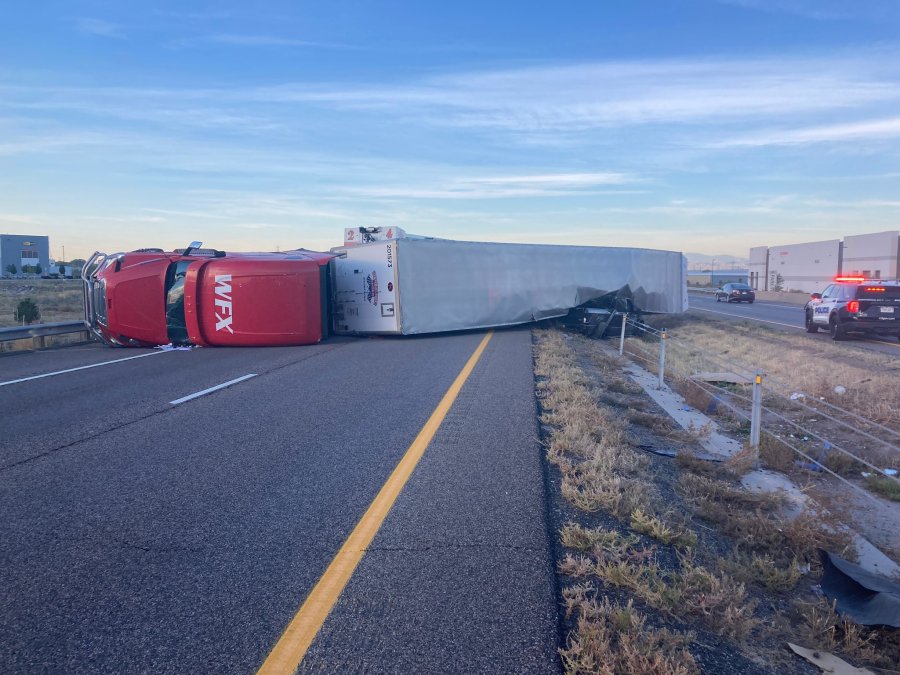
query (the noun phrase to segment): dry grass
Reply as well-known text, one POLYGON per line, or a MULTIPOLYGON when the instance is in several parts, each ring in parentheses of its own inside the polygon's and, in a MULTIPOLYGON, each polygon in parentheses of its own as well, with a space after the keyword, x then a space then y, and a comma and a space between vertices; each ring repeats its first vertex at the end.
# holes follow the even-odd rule
POLYGON ((658 516, 644 513, 641 509, 636 509, 631 513, 630 524, 633 530, 651 537, 668 545, 673 545, 678 548, 685 549, 695 546, 697 542, 697 534, 685 527, 671 525, 658 516))
POLYGON ((601 527, 595 528, 586 528, 577 523, 569 522, 564 525, 560 532, 560 541, 563 546, 583 552, 593 552, 598 555, 612 557, 628 557, 630 551, 635 550, 640 541, 636 535, 623 535, 613 530, 609 530, 601 527))
POLYGON ((900 502, 900 483, 897 479, 889 477, 877 475, 870 475, 866 480, 866 487, 870 490, 892 501, 900 502))
MULTIPOLYGON (((10 279, 0 279, 0 327, 12 327, 18 325, 14 319, 14 313, 20 301, 30 299, 36 303, 40 312, 39 322, 46 323, 84 320, 81 282, 74 280, 10 279)), ((34 342, 30 339, 7 342, 0 342, 0 352, 17 351, 26 351, 34 348, 34 342)), ((45 338, 46 347, 61 346, 82 341, 83 337, 76 335, 59 335, 45 338)))
POLYGON ((888 628, 878 629, 869 629, 837 614, 834 605, 822 598, 815 602, 798 602, 794 604, 791 625, 799 640, 806 646, 838 654, 849 659, 860 661, 882 668, 895 669, 900 661, 900 631, 888 628))
MULTIPOLYGON (((630 525, 631 529, 683 552, 696 544, 697 535, 670 512, 661 517, 661 504, 655 488, 645 480, 649 459, 635 450, 627 428, 631 423, 642 424, 661 434, 674 433, 664 417, 634 410, 628 415, 616 414, 615 409, 598 403, 598 393, 590 379, 582 372, 575 354, 561 334, 551 331, 539 332, 535 360, 538 393, 543 409, 542 422, 551 429, 547 442, 549 459, 560 469, 562 495, 584 513, 602 511, 630 525)), ((679 555, 677 569, 663 570, 655 560, 654 548, 641 544, 638 537, 600 528, 591 529, 569 522, 560 531, 560 541, 566 547, 580 552, 559 562, 560 573, 576 578, 593 578, 625 590, 646 604, 668 616, 701 620, 710 630, 740 641, 755 627, 754 603, 747 598, 744 586, 729 576, 706 569, 689 556, 679 555)), ((599 656, 611 647, 610 638, 628 640, 627 634, 611 633, 592 605, 587 609, 582 596, 578 624, 563 653, 571 673, 597 668, 599 656)), ((615 372, 619 365, 594 353, 593 362, 603 374, 603 387, 612 382, 612 395, 626 397, 636 395, 636 387, 615 372)), ((678 672, 677 665, 662 659, 653 668, 676 668, 657 672, 678 672)), ((693 440, 708 430, 701 429, 685 436, 693 440)))
POLYGON ((41 314, 41 319, 44 323, 80 320, 84 318, 81 281, 72 280, 9 279, 0 279, 0 327, 9 327, 17 325, 13 317, 14 312, 20 301, 29 298, 36 303, 41 314))
POLYGON ((679 568, 674 570, 664 570, 650 558, 648 549, 637 549, 632 556, 620 557, 605 555, 592 559, 581 556, 568 556, 558 565, 562 574, 576 578, 598 578, 607 584, 626 590, 652 608, 673 617, 698 619, 710 630, 729 638, 740 641, 746 638, 759 621, 754 616, 756 603, 747 597, 745 586, 726 574, 714 572, 694 562, 690 556, 679 556, 679 568))
MULTIPOLYGON (((779 494, 749 492, 738 481, 756 458, 748 447, 726 463, 702 462, 689 452, 682 452, 674 459, 680 469, 675 484, 679 513, 662 501, 660 488, 646 478, 657 470, 642 453, 637 452, 631 434, 661 438, 672 436, 671 423, 622 384, 620 359, 597 354, 597 348, 551 332, 540 332, 535 355, 544 423, 549 425, 548 456, 560 469, 562 494, 583 512, 603 512, 619 521, 613 529, 568 522, 560 530, 560 543, 570 551, 559 564, 558 571, 578 584, 563 591, 568 615, 577 619, 561 654, 568 672, 692 672, 675 651, 655 648, 666 657, 649 663, 633 645, 630 618, 634 603, 671 627, 699 626, 723 636, 735 649, 752 635, 770 645, 787 637, 875 664, 887 662, 873 651, 874 634, 819 607, 800 618, 783 614, 784 601, 772 600, 768 629, 759 622, 770 610, 760 610, 746 588, 752 584, 754 594, 799 594, 798 581, 819 565, 819 547, 851 560, 856 558, 849 536, 828 512, 808 510, 793 518, 785 517, 786 499, 779 494), (725 550, 707 561, 708 547, 695 548, 697 533, 686 524, 700 518, 731 540, 725 550), (598 601, 595 589, 605 587, 628 599, 627 605, 598 601), (580 368, 582 356, 589 355, 603 382, 599 384, 580 368), (613 382, 613 391, 604 390, 607 382, 613 382)), ((793 468, 794 452, 772 435, 764 434, 760 455, 765 463, 793 468)), ((640 638, 647 643, 682 644, 680 634, 668 632, 640 638)), ((752 651, 772 665, 780 661, 780 654, 761 644, 752 651)), ((708 431, 697 428, 692 433, 682 432, 678 440, 690 445, 708 431)), ((882 635, 881 649, 896 657, 896 651, 882 635)), ((646 623, 637 619, 638 632, 646 631, 646 623)))
MULTIPOLYGON (((900 407, 900 389, 894 385, 900 369, 900 358, 853 347, 852 343, 835 344, 828 340, 817 340, 812 348, 808 335, 778 333, 758 325, 726 324, 691 315, 687 317, 668 317, 647 320, 668 326, 673 336, 667 343, 667 371, 674 377, 688 378, 699 372, 720 372, 727 369, 742 374, 753 373, 758 366, 766 371, 765 386, 786 396, 798 390, 900 431, 900 424, 895 413, 900 407), (846 392, 840 396, 833 391, 838 384, 846 388, 846 392), (679 325, 690 326, 683 334, 678 331, 679 325), (811 348, 815 350, 816 358, 810 359, 811 348)), ((655 352, 655 345, 646 345, 650 352, 655 352)))
POLYGON ((624 518, 635 509, 646 506, 652 497, 652 490, 644 489, 639 480, 642 470, 647 466, 647 459, 632 448, 634 443, 628 431, 627 421, 610 408, 598 406, 592 383, 578 366, 575 356, 559 332, 543 331, 535 359, 535 373, 542 379, 537 386, 543 409, 541 421, 553 428, 548 443, 548 459, 559 467, 562 475, 562 494, 576 507, 586 512, 604 511, 624 518))
POLYGON ((786 474, 794 469, 794 462, 798 457, 793 450, 776 436, 770 433, 761 433, 760 438, 759 453, 760 459, 767 467, 786 474))
POLYGON ((567 617, 576 616, 576 628, 569 636, 565 647, 561 652, 565 672, 572 675, 618 675, 624 673, 638 675, 690 675, 701 671, 687 648, 692 638, 691 634, 680 634, 664 629, 654 629, 648 626, 646 617, 636 610, 630 601, 625 605, 614 603, 604 597, 598 602, 591 588, 585 584, 566 589, 563 593, 567 617))
POLYGON ((768 556, 755 553, 747 554, 736 551, 731 559, 722 560, 722 569, 738 580, 747 583, 754 583, 773 591, 781 593, 786 592, 794 588, 802 575, 800 562, 795 558, 785 564, 780 564, 768 556))
POLYGON ((780 512, 785 503, 784 498, 774 493, 752 493, 723 480, 687 473, 679 477, 679 484, 682 494, 694 504, 697 515, 715 525, 719 531, 735 539, 738 549, 766 556, 783 567, 797 560, 814 565, 818 564, 817 549, 822 548, 836 552, 843 557, 855 559, 856 553, 850 537, 830 514, 808 510, 791 519, 783 517, 780 512))

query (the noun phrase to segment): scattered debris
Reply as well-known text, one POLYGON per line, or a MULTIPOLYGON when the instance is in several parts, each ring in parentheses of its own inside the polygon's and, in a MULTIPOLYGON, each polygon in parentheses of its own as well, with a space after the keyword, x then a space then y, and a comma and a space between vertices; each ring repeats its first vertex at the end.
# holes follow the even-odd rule
POLYGON ((847 390, 846 389, 845 387, 841 385, 836 385, 833 390, 835 394, 841 395, 845 394, 847 390))
POLYGON ((846 615, 861 625, 870 626, 882 625, 900 629, 900 585, 826 551, 820 551, 823 567, 822 588, 826 596, 836 602, 836 609, 841 615, 846 615))
POLYGON ((164 351, 189 351, 193 349, 193 346, 175 346, 171 343, 157 346, 154 348, 164 351))
POLYGON ((800 392, 795 392, 790 395, 790 399, 793 400, 799 400, 805 398, 805 394, 804 394, 800 392))
POLYGON ((795 653, 820 668, 823 672, 838 675, 875 675, 873 671, 863 668, 854 667, 838 657, 832 654, 818 650, 812 650, 787 642, 788 647, 795 653))

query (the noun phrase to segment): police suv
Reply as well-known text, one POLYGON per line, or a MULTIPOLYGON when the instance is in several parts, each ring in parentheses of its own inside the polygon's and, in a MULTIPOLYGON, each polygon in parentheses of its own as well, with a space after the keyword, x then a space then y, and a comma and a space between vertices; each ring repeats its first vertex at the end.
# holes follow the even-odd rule
POLYGON ((839 276, 821 293, 814 293, 804 307, 806 332, 815 333, 820 329, 829 331, 833 340, 844 340, 850 333, 872 336, 887 336, 900 338, 900 281, 868 280, 862 277, 847 277, 839 276))

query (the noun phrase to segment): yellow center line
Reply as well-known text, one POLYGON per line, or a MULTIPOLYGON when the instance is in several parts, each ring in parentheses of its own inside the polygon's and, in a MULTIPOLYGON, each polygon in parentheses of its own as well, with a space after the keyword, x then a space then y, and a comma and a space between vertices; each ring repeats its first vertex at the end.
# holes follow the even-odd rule
POLYGON ((491 330, 484 337, 466 363, 369 507, 291 621, 258 671, 259 675, 294 673, 381 526, 393 505, 472 372, 493 334, 491 330))

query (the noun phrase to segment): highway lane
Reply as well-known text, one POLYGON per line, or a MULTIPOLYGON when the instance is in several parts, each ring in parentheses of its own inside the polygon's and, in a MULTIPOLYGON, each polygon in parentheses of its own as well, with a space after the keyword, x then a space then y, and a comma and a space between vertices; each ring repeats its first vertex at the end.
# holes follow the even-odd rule
POLYGON ((114 349, 99 345, 78 349, 62 349, 0 358, 0 405, 3 411, 3 437, 0 441, 0 469, 46 454, 168 409, 172 400, 250 373, 264 374, 348 344, 348 338, 336 338, 324 344, 301 348, 191 350, 166 352, 141 349, 114 349))
MULTIPOLYGON (((831 341, 830 336, 822 332, 811 334, 805 333, 803 306, 761 301, 757 301, 752 304, 716 302, 713 294, 690 292, 689 297, 690 309, 705 317, 728 321, 746 320, 758 322, 775 330, 796 333, 804 333, 814 345, 816 341, 831 341)), ((851 336, 844 344, 884 353, 900 357, 900 342, 851 336)))
MULTIPOLYGON (((101 422, 81 429, 74 443, 0 471, 0 588, 0 663, 4 672, 55 671, 248 672, 258 667, 482 336, 473 333, 417 339, 329 341, 315 348, 175 352, 4 387, 0 391, 5 430, 8 408, 20 395, 30 401, 13 412, 27 417, 29 406, 45 406, 2 440, 4 458, 15 457, 32 428, 31 457, 45 435, 59 440, 82 416, 99 415, 101 422), (176 407, 169 400, 251 371, 258 376, 176 407)), ((464 649, 474 670, 499 664, 522 673, 556 670, 555 599, 546 528, 531 376, 530 331, 496 334, 446 422, 391 514, 384 536, 363 559, 360 579, 390 580, 380 591, 391 611, 345 615, 314 650, 319 665, 341 663, 340 635, 357 634, 368 647, 354 652, 375 670, 392 670, 403 644, 415 644, 420 667, 446 671, 448 654, 464 649), (422 545, 428 536, 440 545, 422 545)), ((69 366, 98 357, 89 351, 61 359, 69 366)), ((346 602, 359 609, 361 596, 350 587, 346 602)))

